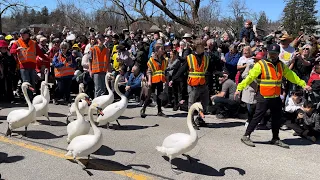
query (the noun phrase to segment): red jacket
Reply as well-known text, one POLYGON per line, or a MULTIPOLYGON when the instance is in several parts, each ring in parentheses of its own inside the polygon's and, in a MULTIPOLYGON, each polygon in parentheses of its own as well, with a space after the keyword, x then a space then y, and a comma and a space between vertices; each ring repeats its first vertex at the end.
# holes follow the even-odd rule
MULTIPOLYGON (((20 65, 20 69, 36 69, 36 63, 33 63, 29 62, 27 63, 19 63, 20 65)), ((17 55, 17 51, 18 45, 15 43, 13 43, 10 50, 10 53, 16 57, 17 55)), ((38 45, 36 47, 36 55, 39 56, 44 59, 48 59, 47 58, 44 54, 40 49, 38 45)))
POLYGON ((310 77, 308 81, 307 85, 311 86, 313 81, 318 80, 320 80, 320 74, 314 73, 313 73, 310 77))

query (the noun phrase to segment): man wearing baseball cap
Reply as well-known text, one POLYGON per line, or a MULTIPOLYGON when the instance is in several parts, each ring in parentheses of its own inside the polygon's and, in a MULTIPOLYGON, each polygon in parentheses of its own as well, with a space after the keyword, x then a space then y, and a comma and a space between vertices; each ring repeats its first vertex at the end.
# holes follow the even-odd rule
POLYGON ((242 82, 238 84, 237 90, 234 96, 236 97, 239 96, 241 91, 255 80, 257 80, 258 84, 256 99, 257 101, 256 106, 256 110, 251 121, 248 126, 244 135, 241 139, 242 142, 248 146, 255 147, 255 144, 251 141, 250 136, 253 131, 258 124, 263 118, 267 110, 270 109, 272 117, 272 131, 273 137, 270 143, 284 148, 289 148, 289 146, 281 141, 279 137, 279 131, 281 123, 282 106, 282 102, 280 97, 281 91, 281 87, 283 76, 291 82, 300 86, 307 90, 311 90, 310 86, 306 85, 306 82, 302 80, 282 62, 279 60, 280 46, 276 44, 271 44, 268 48, 268 54, 267 59, 258 61, 250 71, 248 75, 242 82))

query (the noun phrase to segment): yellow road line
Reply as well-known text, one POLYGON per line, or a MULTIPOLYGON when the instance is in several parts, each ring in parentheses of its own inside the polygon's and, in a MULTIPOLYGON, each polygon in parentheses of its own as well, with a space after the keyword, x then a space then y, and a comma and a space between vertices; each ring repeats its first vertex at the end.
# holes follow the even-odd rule
MULTIPOLYGON (((50 155, 56 157, 64 159, 74 159, 70 156, 65 156, 65 153, 56 151, 51 149, 41 148, 43 147, 36 146, 22 142, 13 140, 5 137, 4 136, 0 136, 0 142, 8 143, 14 145, 21 147, 39 152, 50 155)), ((135 180, 149 180, 154 179, 150 177, 142 174, 137 174, 133 171, 131 170, 127 170, 111 171, 108 168, 108 172, 111 172, 120 175, 128 177, 135 180)), ((107 169, 104 165, 95 163, 93 165, 98 168, 101 169, 107 169)))

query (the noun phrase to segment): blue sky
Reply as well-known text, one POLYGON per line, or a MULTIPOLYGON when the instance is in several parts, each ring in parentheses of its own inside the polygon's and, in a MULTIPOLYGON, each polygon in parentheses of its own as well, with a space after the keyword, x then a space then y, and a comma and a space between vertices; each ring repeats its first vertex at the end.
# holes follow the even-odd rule
MULTIPOLYGON (((281 18, 283 7, 284 9, 285 4, 283 0, 245 0, 246 4, 248 8, 251 12, 256 12, 265 11, 269 19, 273 20, 273 21, 277 20, 281 18)), ((24 0, 28 5, 41 7, 46 6, 51 10, 55 8, 58 1, 54 0, 24 0)), ((221 12, 226 12, 227 7, 231 0, 220 0, 221 12)), ((317 5, 316 9, 320 9, 320 2, 318 2, 317 5)), ((203 2, 208 4, 209 0, 204 0, 206 2, 203 2)))

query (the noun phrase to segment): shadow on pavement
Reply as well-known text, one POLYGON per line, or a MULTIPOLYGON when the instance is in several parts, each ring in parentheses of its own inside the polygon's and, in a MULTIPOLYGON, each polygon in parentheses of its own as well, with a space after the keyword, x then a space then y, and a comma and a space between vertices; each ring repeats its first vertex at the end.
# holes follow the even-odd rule
POLYGON ((118 119, 133 119, 133 117, 120 116, 118 119))
POLYGON ((0 116, 0 120, 6 120, 7 118, 7 116, 0 116))
POLYGON ((168 115, 168 117, 187 117, 188 113, 174 113, 176 114, 168 115))
POLYGON ((320 144, 319 139, 317 142, 313 143, 311 141, 304 138, 299 137, 301 138, 289 139, 284 139, 283 142, 289 145, 303 146, 308 145, 316 144, 320 144))
POLYGON ((148 128, 157 127, 160 125, 156 124, 152 126, 148 126, 132 125, 125 125, 118 127, 120 126, 114 125, 113 124, 112 129, 121 131, 122 130, 126 131, 127 130, 139 130, 148 128))
MULTIPOLYGON (((59 121, 53 121, 51 120, 52 127, 53 126, 67 126, 67 124, 63 122, 59 121)), ((47 120, 36 120, 43 125, 47 125, 50 126, 50 122, 47 120)))
MULTIPOLYGON (((180 158, 176 158, 172 160, 172 164, 177 167, 176 169, 182 171, 191 173, 204 175, 211 176, 225 176, 225 171, 228 170, 232 170, 236 171, 241 175, 243 176, 246 172, 243 169, 235 167, 229 167, 221 168, 219 171, 205 164, 197 162, 190 164, 188 160, 185 160, 180 158)), ((163 158, 167 161, 169 161, 169 158, 163 156, 163 158)))
POLYGON ((65 119, 67 115, 59 113, 57 113, 49 112, 49 117, 65 117, 65 119))
MULTIPOLYGON (((31 130, 32 131, 27 131, 27 138, 34 139, 54 139, 63 137, 64 135, 57 136, 49 132, 45 131, 41 131, 39 130, 35 131, 31 130)), ((24 135, 25 131, 14 131, 14 133, 21 134, 19 135, 24 135)))
POLYGON ((24 159, 24 156, 9 156, 7 155, 9 154, 5 153, 0 152, 0 164, 3 163, 12 163, 20 161, 24 159))
MULTIPOLYGON (((102 159, 98 159, 92 158, 94 159, 90 159, 89 164, 87 159, 79 159, 82 163, 86 165, 86 171, 90 176, 94 175, 88 170, 92 170, 109 171, 123 171, 132 169, 134 167, 142 167, 148 169, 151 167, 149 165, 135 164, 124 165, 120 163, 114 161, 102 159)), ((77 163, 72 160, 68 160, 74 163, 77 163)))
MULTIPOLYGON (((230 128, 240 126, 244 126, 245 123, 243 122, 223 122, 221 123, 207 123, 207 129, 208 128, 230 128)), ((206 127, 202 127, 205 128, 206 128, 206 127)))
POLYGON ((115 155, 116 152, 121 152, 133 154, 137 153, 135 151, 123 150, 114 150, 104 145, 102 145, 99 150, 98 150, 94 153, 92 154, 106 156, 110 156, 115 155))

